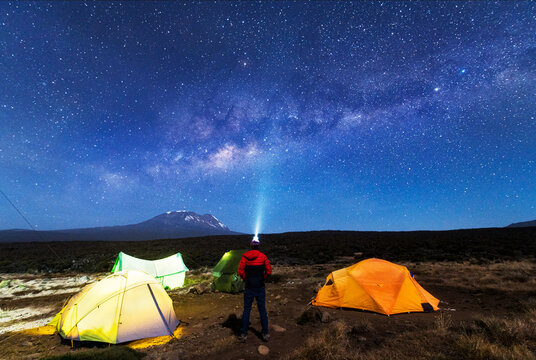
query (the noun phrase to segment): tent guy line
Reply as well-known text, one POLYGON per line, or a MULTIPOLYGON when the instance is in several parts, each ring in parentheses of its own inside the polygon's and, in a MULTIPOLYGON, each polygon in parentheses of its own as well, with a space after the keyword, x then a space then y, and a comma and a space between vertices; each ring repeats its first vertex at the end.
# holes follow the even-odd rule
MULTIPOLYGON (((35 228, 30 222, 17 207, 9 198, 5 193, 5 192, 0 189, 0 192, 16 211, 24 220, 30 227, 32 230, 36 232, 41 239, 43 242, 44 240, 41 236, 40 232, 35 229, 35 228)), ((47 242, 46 244, 47 246, 56 257, 65 264, 66 263, 52 248, 47 242)))

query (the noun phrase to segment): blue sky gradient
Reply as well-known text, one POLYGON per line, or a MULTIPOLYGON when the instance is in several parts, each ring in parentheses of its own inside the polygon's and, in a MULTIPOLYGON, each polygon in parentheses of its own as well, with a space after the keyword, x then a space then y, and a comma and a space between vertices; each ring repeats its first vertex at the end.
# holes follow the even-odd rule
MULTIPOLYGON (((347 230, 395 230, 440 229, 499 226, 536 218, 536 6, 535 2, 279 2, 24 2, 0 2, 0 187, 39 230, 136 223, 166 211, 183 209, 214 215, 235 231, 253 232, 258 214, 262 213, 261 232, 328 229, 347 230)), ((0 229, 28 227, 7 201, 0 201, 0 229)))

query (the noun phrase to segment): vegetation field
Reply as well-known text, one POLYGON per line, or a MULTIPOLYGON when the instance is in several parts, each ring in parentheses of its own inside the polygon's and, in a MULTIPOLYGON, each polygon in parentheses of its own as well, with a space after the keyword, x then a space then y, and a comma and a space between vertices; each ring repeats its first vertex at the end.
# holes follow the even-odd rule
MULTIPOLYGON (((271 234, 261 235, 262 249, 275 264, 312 264, 329 262, 340 256, 353 257, 357 259, 375 257, 393 261, 451 261, 458 262, 467 261, 484 263, 492 261, 533 259, 536 254, 536 226, 526 228, 495 228, 445 231, 393 232, 357 232, 329 231, 271 234)), ((207 266, 213 267, 224 252, 230 249, 248 248, 251 235, 231 235, 206 237, 142 241, 127 241, 113 242, 107 241, 87 242, 83 241, 19 243, 0 243, 0 273, 69 272, 101 272, 110 271, 118 253, 122 251, 134 256, 149 259, 161 258, 178 252, 182 253, 186 265, 191 269, 207 266)))

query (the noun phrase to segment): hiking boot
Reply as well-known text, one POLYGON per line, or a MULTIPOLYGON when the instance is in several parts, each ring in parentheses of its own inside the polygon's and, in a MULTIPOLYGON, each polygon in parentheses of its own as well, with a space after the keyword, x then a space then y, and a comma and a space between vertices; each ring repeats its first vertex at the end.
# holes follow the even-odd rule
POLYGON ((240 342, 245 343, 247 339, 247 334, 240 334, 239 339, 240 342))
POLYGON ((262 339, 264 342, 268 342, 270 338, 270 334, 268 333, 266 334, 262 334, 262 339))

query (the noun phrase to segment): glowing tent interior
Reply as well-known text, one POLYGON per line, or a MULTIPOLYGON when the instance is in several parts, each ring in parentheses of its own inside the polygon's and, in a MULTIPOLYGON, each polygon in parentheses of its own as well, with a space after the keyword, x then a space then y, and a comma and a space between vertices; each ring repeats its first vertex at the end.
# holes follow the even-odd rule
POLYGON ((238 275, 238 267, 243 254, 249 250, 245 249, 242 249, 240 250, 230 250, 225 253, 213 269, 213 280, 214 288, 219 291, 235 293, 240 292, 244 290, 244 284, 242 280, 238 275))
POLYGON ((138 270, 143 271, 152 276, 162 284, 166 288, 172 289, 183 286, 185 278, 185 274, 188 269, 184 263, 180 252, 165 258, 157 260, 147 260, 134 257, 122 252, 120 252, 117 257, 114 265, 112 269, 112 273, 119 272, 125 270, 138 270))
POLYGON ((325 285, 321 288, 312 302, 313 305, 335 308, 352 308, 370 311, 389 315, 398 313, 438 311, 439 300, 433 296, 419 285, 407 268, 384 260, 371 258, 360 262, 349 267, 334 271, 327 277, 325 285))
POLYGON ((50 324, 56 326, 56 329, 62 338, 80 341, 95 341, 115 344, 150 337, 172 335, 179 322, 174 311, 172 301, 160 283, 148 274, 134 270, 128 270, 110 275, 99 282, 87 285, 77 294, 70 298, 66 304, 50 324))

